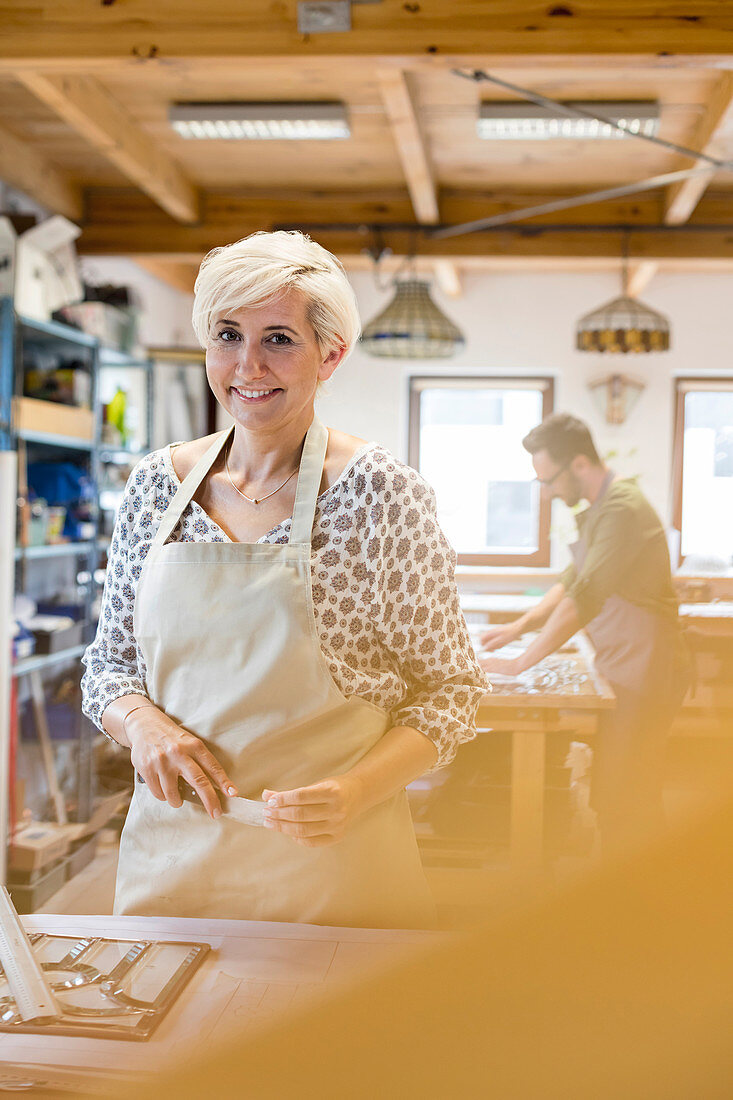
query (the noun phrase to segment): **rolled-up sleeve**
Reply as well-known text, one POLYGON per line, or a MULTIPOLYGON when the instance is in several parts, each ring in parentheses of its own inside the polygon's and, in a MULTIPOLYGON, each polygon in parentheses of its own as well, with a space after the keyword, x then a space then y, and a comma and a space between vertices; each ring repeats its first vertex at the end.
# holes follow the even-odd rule
POLYGON ((382 647, 397 664, 405 689, 404 697, 391 713, 392 724, 413 727, 433 741, 439 754, 434 770, 449 763, 461 743, 476 737, 475 718, 480 699, 490 689, 485 675, 478 665, 460 605, 455 579, 455 555, 437 522, 434 492, 417 473, 404 466, 382 497, 385 509, 373 508, 367 544, 371 568, 375 570, 376 621, 382 647))
POLYGON ((641 548, 638 524, 631 509, 621 503, 617 505, 607 505, 594 526, 583 566, 569 577, 570 582, 566 587, 567 594, 575 603, 581 627, 585 625, 598 615, 607 599, 617 591, 620 583, 629 570, 633 568, 641 548))
POLYGON ((106 707, 116 699, 127 694, 146 694, 142 669, 133 630, 133 616, 135 596, 135 585, 128 559, 128 550, 136 515, 140 509, 139 495, 140 471, 138 466, 130 475, 117 516, 108 554, 108 562, 96 636, 81 658, 85 669, 81 682, 83 713, 105 734, 101 719, 106 707))

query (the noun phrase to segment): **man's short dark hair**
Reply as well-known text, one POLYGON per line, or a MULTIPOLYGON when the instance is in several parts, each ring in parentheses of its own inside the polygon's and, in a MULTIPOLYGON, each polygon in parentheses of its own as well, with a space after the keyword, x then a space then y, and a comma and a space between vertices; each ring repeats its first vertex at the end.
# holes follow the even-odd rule
POLYGON ((549 416, 527 434, 522 442, 525 449, 533 455, 542 450, 546 450, 554 462, 561 464, 569 464, 577 455, 584 455, 594 464, 601 465, 601 461, 593 441, 589 428, 582 420, 565 413, 556 413, 549 416))

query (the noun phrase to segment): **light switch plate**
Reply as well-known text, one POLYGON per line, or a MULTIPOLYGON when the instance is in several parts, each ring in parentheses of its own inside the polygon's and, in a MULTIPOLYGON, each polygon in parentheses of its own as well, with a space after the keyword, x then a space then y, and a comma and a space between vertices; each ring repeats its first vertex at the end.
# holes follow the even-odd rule
POLYGON ((309 34, 340 32, 351 30, 351 4, 349 0, 304 0, 298 3, 297 11, 298 17, 298 31, 309 34))

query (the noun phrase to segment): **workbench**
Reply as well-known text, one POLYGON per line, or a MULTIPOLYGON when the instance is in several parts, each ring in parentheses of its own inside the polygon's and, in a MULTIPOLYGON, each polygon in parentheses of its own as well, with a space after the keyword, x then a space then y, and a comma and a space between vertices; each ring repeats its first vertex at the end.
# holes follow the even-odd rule
POLYGON ((152 1036, 144 1042, 60 1036, 3 1034, 1 1038, 0 1087, 8 1088, 9 1079, 43 1080, 76 1095, 103 1093, 126 1078, 134 1081, 155 1075, 169 1061, 180 1067, 223 1039, 234 1029, 243 1034, 347 982, 362 980, 440 939, 445 934, 417 931, 354 929, 298 924, 200 919, 63 915, 30 915, 22 918, 27 930, 54 934, 160 940, 183 940, 210 944, 212 949, 152 1036))
MULTIPOLYGON (((594 668, 592 647, 585 637, 579 634, 557 653, 552 654, 522 675, 514 684, 502 684, 496 679, 491 693, 483 697, 477 712, 477 725, 482 728, 510 731, 512 741, 510 859, 512 869, 521 873, 536 871, 542 863, 546 742, 548 734, 559 730, 570 731, 581 741, 595 734, 600 713, 615 707, 615 696, 609 684, 594 668)), ((501 649, 494 655, 503 656, 501 649)))

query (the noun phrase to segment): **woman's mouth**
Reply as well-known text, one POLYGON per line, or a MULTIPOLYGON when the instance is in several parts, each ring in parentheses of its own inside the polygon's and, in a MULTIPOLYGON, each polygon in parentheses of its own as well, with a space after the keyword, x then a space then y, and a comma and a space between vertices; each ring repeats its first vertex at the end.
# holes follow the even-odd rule
POLYGON ((239 399, 246 404, 260 404, 269 400, 282 391, 280 388, 260 389, 251 389, 234 387, 230 387, 230 391, 239 399))

